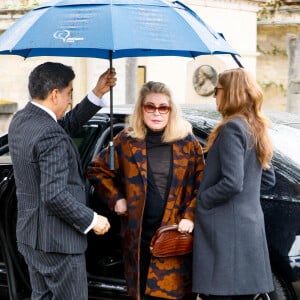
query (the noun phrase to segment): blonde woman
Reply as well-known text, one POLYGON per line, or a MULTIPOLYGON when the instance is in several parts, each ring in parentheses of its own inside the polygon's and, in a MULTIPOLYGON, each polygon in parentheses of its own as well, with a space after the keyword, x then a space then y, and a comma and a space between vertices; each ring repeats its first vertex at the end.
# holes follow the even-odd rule
POLYGON ((104 150, 90 165, 87 175, 100 199, 104 202, 122 218, 122 227, 121 232, 123 239, 125 274, 127 282, 129 295, 138 300, 143 299, 196 299, 191 294, 191 259, 190 254, 176 257, 158 258, 151 256, 149 248, 150 241, 156 230, 162 225, 177 223, 179 232, 192 232, 194 228, 194 213, 196 201, 196 197, 204 166, 204 159, 201 146, 192 133, 192 126, 180 116, 178 108, 172 98, 170 90, 161 82, 148 82, 142 87, 132 115, 129 120, 129 126, 116 136, 114 140, 115 150, 114 157, 115 171, 110 171, 108 165, 108 149, 104 150))
POLYGON ((194 246, 193 255, 193 291, 200 294, 203 299, 225 300, 240 299, 246 300, 254 299, 255 295, 261 293, 267 293, 273 290, 272 278, 264 226, 264 218, 260 202, 260 189, 270 187, 275 184, 274 172, 270 165, 272 154, 272 147, 267 130, 268 122, 261 110, 263 95, 261 89, 246 70, 239 68, 221 72, 215 92, 216 105, 223 118, 209 137, 207 147, 208 153, 203 178, 198 192, 195 219, 194 246))

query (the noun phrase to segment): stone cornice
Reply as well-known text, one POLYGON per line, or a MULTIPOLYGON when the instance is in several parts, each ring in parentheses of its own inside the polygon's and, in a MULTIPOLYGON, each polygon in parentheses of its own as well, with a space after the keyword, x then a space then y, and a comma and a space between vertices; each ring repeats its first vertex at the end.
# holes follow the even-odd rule
POLYGON ((0 9, 0 34, 1 32, 1 31, 5 31, 10 26, 18 19, 23 16, 23 15, 29 11, 29 9, 0 9))
POLYGON ((18 15, 22 15, 28 12, 29 11, 31 10, 29 9, 0 9, 0 13, 1 17, 3 15, 12 15, 10 16, 18 15))
POLYGON ((294 5, 283 5, 275 9, 269 8, 262 14, 258 20, 257 24, 260 25, 299 25, 300 23, 300 7, 299 3, 298 5, 292 4, 294 5))

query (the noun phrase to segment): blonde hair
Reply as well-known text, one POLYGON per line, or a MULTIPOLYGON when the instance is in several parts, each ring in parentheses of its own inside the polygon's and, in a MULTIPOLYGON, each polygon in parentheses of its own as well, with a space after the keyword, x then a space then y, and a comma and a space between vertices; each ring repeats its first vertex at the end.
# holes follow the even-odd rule
POLYGON ((143 118, 144 111, 143 110, 143 106, 146 96, 152 93, 157 93, 166 95, 168 97, 170 108, 169 116, 169 120, 164 132, 162 139, 163 142, 167 143, 176 141, 186 137, 187 135, 192 134, 192 127, 190 123, 182 118, 180 114, 180 109, 173 100, 169 88, 163 83, 159 82, 149 81, 143 85, 140 91, 137 101, 136 101, 133 113, 128 119, 128 123, 127 134, 133 138, 142 139, 146 138, 147 129, 144 123, 143 118))
POLYGON ((261 89, 252 76, 248 72, 241 68, 236 68, 219 73, 219 85, 222 87, 224 96, 220 98, 220 102, 218 108, 223 117, 222 121, 216 127, 209 136, 206 150, 209 150, 216 139, 223 125, 233 118, 238 117, 243 118, 249 125, 250 131, 254 138, 254 143, 258 159, 263 168, 268 168, 273 154, 272 144, 268 135, 267 128, 269 124, 269 120, 264 115, 261 110, 263 99, 263 94, 261 89))

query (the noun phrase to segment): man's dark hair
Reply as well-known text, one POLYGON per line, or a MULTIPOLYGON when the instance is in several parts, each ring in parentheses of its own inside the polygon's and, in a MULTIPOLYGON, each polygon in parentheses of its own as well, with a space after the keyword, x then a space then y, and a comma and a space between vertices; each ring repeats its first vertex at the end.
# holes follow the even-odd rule
POLYGON ((47 62, 38 66, 33 70, 29 76, 29 80, 28 87, 30 95, 32 99, 37 99, 44 100, 55 88, 61 91, 68 86, 71 81, 75 78, 75 74, 71 67, 60 63, 47 62))

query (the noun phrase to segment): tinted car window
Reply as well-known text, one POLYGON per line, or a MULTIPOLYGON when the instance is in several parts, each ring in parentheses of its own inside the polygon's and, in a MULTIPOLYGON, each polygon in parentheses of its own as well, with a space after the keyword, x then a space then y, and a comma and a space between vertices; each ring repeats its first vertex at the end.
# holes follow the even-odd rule
POLYGON ((279 200, 300 201, 300 176, 299 172, 300 166, 300 130, 290 126, 286 125, 278 124, 274 124, 270 131, 270 135, 274 146, 273 164, 276 171, 276 186, 272 189, 271 193, 275 199, 279 200))

